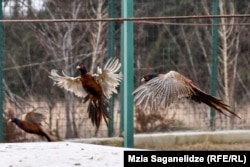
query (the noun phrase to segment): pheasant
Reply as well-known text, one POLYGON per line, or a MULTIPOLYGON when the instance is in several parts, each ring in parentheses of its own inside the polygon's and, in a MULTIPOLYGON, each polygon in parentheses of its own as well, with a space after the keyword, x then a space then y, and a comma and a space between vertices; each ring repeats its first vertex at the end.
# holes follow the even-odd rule
POLYGON ((59 141, 59 138, 55 136, 50 134, 51 131, 47 128, 45 127, 44 122, 46 120, 46 116, 44 114, 45 111, 47 111, 47 109, 42 107, 39 107, 25 114, 23 114, 21 118, 11 118, 9 121, 14 123, 15 124, 21 129, 28 133, 35 134, 46 138, 48 142, 59 141))
POLYGON ((149 108, 151 110, 156 110, 168 107, 172 103, 176 101, 181 98, 189 98, 199 103, 204 103, 209 106, 214 108, 221 113, 225 114, 226 111, 236 117, 240 118, 238 115, 230 110, 230 107, 221 100, 206 93, 199 88, 193 81, 186 77, 175 71, 171 71, 165 74, 152 74, 144 76, 141 81, 145 83, 141 85, 133 91, 135 105, 143 109, 149 108))
POLYGON ((99 128, 102 118, 104 118, 106 124, 108 125, 108 119, 110 119, 107 108, 108 108, 109 101, 108 101, 112 94, 113 93, 117 93, 116 89, 119 85, 122 78, 122 75, 120 71, 119 72, 121 65, 117 59, 109 59, 105 65, 103 69, 97 67, 97 73, 95 74, 88 72, 87 67, 82 64, 78 65, 77 68, 80 72, 80 76, 76 77, 71 77, 62 72, 62 75, 58 75, 57 70, 52 69, 49 77, 54 81, 54 85, 56 85, 68 91, 73 92, 77 96, 84 99, 83 100, 84 103, 89 102, 87 110, 89 118, 91 119, 92 124, 99 128))

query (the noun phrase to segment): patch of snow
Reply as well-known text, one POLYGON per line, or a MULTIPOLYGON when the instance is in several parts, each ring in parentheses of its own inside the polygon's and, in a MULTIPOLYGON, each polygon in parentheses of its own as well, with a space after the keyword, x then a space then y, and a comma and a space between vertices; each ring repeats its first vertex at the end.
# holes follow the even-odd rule
POLYGON ((35 166, 43 167, 69 167, 73 166, 75 167, 79 166, 96 167, 100 166, 105 167, 122 167, 124 162, 123 159, 124 154, 124 150, 133 150, 132 148, 128 148, 105 146, 97 145, 80 143, 66 142, 35 142, 31 143, 4 143, 0 144, 0 167, 37 167, 35 166))

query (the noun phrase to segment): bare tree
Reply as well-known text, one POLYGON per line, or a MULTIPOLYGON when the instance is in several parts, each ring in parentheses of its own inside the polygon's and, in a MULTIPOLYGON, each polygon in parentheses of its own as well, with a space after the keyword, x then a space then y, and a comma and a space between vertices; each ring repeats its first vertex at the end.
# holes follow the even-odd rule
MULTIPOLYGON (((219 48, 220 50, 220 54, 219 59, 221 64, 223 68, 220 71, 220 77, 219 81, 220 85, 223 89, 223 93, 225 98, 225 102, 231 106, 233 110, 234 108, 234 95, 235 91, 234 91, 236 80, 237 68, 237 64, 239 53, 239 38, 240 34, 239 32, 239 28, 235 26, 230 26, 224 25, 228 23, 232 24, 236 23, 236 19, 235 18, 231 18, 227 19, 222 17, 221 22, 222 26, 219 27, 219 33, 221 44, 219 48)), ((230 1, 224 2, 226 1, 219 1, 219 7, 221 16, 222 15, 230 14, 234 15, 235 11, 234 2, 230 1)))
MULTIPOLYGON (((58 69, 64 70, 67 74, 72 75, 74 74, 76 70, 75 68, 77 64, 91 55, 88 52, 89 47, 85 40, 88 31, 89 25, 75 22, 67 22, 59 23, 55 22, 51 24, 47 23, 41 24, 32 24, 32 30, 35 32, 36 38, 39 42, 45 49, 48 58, 55 61, 54 66, 58 69), (55 60, 63 60, 63 63, 57 61, 55 60)), ((62 19, 69 18, 76 19, 84 15, 83 10, 84 12, 86 8, 83 1, 77 0, 64 3, 59 1, 47 1, 45 9, 42 13, 48 13, 49 17, 53 19, 57 19, 58 18, 62 19)), ((67 125, 66 134, 66 138, 73 137, 78 137, 76 121, 75 104, 76 99, 74 97, 71 93, 65 91, 65 108, 67 125)), ((41 17, 41 16, 34 14, 37 17, 41 17)))
MULTIPOLYGON (((55 62, 53 66, 59 67, 69 75, 74 75, 76 72, 75 66, 85 59, 91 56, 90 71, 93 72, 98 63, 102 62, 103 58, 106 53, 106 35, 107 23, 99 22, 90 23, 68 22, 59 23, 55 22, 54 23, 32 24, 32 30, 36 33, 36 38, 46 51, 48 58, 55 62), (56 61, 57 60, 63 60, 63 64, 56 61)), ((51 19, 62 19, 69 18, 74 19, 87 17, 100 19, 107 16, 107 8, 104 0, 91 1, 72 0, 74 1, 67 1, 63 2, 59 1, 46 1, 44 11, 42 11, 40 15, 35 13, 35 17, 43 17, 42 14, 47 13, 51 19)), ((78 137, 76 121, 76 116, 75 99, 73 94, 65 91, 65 108, 67 124, 66 138, 73 137, 78 137)))
MULTIPOLYGON (((107 41, 104 39, 107 39, 107 32, 106 34, 107 27, 107 23, 105 22, 95 22, 90 25, 91 28, 88 29, 91 36, 90 40, 90 44, 93 51, 92 57, 92 61, 90 71, 93 73, 98 63, 100 63, 104 56, 107 52, 106 45, 107 45, 107 41)), ((94 5, 93 1, 90 1, 89 4, 91 10, 88 11, 88 15, 92 18, 97 19, 101 19, 107 17, 107 6, 105 6, 105 0, 97 0, 95 4, 94 5)))

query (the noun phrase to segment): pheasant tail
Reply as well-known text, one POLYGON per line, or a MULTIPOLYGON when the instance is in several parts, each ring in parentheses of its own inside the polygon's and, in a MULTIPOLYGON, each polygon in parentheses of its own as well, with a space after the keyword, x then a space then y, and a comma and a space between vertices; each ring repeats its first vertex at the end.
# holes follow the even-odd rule
POLYGON ((50 134, 50 130, 42 126, 40 126, 41 128, 41 130, 43 134, 42 136, 44 136, 49 142, 53 142, 60 141, 62 140, 60 139, 59 138, 55 136, 50 134))
POLYGON ((222 100, 216 98, 210 95, 199 90, 197 96, 192 96, 193 100, 200 102, 202 102, 210 106, 211 107, 215 108, 216 110, 225 115, 227 116, 229 116, 222 111, 226 111, 239 118, 240 118, 237 114, 231 111, 230 108, 227 104, 223 103, 222 100))
POLYGON ((107 126, 108 126, 108 119, 110 119, 109 114, 107 109, 108 105, 108 99, 104 98, 106 97, 101 97, 103 98, 97 100, 95 99, 90 99, 89 105, 87 110, 89 117, 91 120, 92 124, 99 128, 102 120, 103 117, 107 126))

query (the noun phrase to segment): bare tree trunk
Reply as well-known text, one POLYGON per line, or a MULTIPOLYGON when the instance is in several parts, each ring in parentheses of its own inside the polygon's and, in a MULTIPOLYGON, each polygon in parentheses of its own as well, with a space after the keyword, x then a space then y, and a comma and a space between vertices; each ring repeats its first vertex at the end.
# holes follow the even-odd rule
MULTIPOLYGON (((229 103, 229 83, 228 64, 228 37, 228 30, 225 24, 226 23, 225 18, 221 18, 222 27, 221 25, 219 32, 222 45, 220 49, 221 55, 222 56, 221 61, 223 65, 223 72, 224 84, 223 89, 224 87, 225 101, 228 105, 229 103)), ((223 1, 219 1, 220 14, 225 14, 224 4, 223 1)))
POLYGON ((189 44, 188 39, 187 41, 186 32, 185 34, 184 29, 182 25, 181 27, 181 31, 183 35, 185 43, 187 49, 188 57, 191 65, 190 69, 191 67, 194 77, 194 79, 197 80, 197 76, 196 71, 194 64, 193 58, 189 44))
POLYGON ((65 116, 66 120, 65 118, 66 124, 66 131, 65 138, 72 138, 74 137, 73 133, 72 124, 73 121, 71 119, 71 105, 70 107, 71 103, 71 94, 70 94, 67 92, 65 92, 65 112, 66 118, 65 116))
MULTIPOLYGON (((221 22, 222 26, 219 27, 219 33, 221 41, 220 52, 220 63, 221 61, 223 67, 221 77, 222 79, 220 83, 223 88, 224 99, 226 103, 230 105, 233 110, 234 108, 234 93, 235 81, 236 77, 238 52, 239 42, 237 42, 237 38, 239 37, 239 33, 236 33, 236 28, 233 26, 226 26, 227 20, 226 18, 221 18, 221 22)), ((230 11, 230 14, 234 14, 235 12, 234 6, 233 2, 231 2, 219 1, 219 4, 220 14, 224 15, 228 14, 227 11, 230 11)), ((229 123, 232 127, 233 125, 233 120, 230 121, 228 117, 225 117, 226 121, 226 127, 229 127, 229 123)), ((231 17, 231 19, 227 21, 231 23, 235 23, 235 19, 231 17)))
MULTIPOLYGON (((91 37, 92 35, 91 41, 92 51, 93 49, 92 61, 90 71, 93 73, 97 65, 100 61, 101 55, 103 55, 105 52, 104 48, 105 48, 106 41, 105 40, 106 34, 105 30, 107 29, 107 23, 103 22, 96 22, 94 23, 93 24, 93 28, 89 29, 90 31, 91 37)), ((101 19, 102 18, 107 17, 107 8, 103 8, 104 4, 105 1, 101 0, 98 0, 97 4, 94 4, 98 6, 97 7, 96 10, 92 1, 90 1, 90 5, 94 16, 90 16, 97 19, 101 19)))

